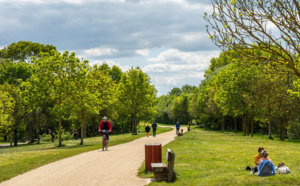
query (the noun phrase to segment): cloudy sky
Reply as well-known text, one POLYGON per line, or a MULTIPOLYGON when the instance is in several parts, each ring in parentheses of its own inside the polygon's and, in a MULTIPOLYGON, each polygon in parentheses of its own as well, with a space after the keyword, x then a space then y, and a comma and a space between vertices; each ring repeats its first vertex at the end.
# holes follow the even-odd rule
POLYGON ((206 31, 206 23, 203 19, 204 12, 210 12, 212 8, 210 0, 0 0, 0 48, 22 40, 55 45, 60 52, 67 50, 76 52, 77 56, 89 60, 91 64, 100 64, 104 61, 110 65, 118 65, 124 72, 131 67, 141 67, 151 78, 152 82, 158 90, 158 95, 166 94, 174 87, 180 87, 185 84, 198 85, 203 78, 203 74, 209 64, 210 59, 217 56, 220 51, 208 38, 206 31))

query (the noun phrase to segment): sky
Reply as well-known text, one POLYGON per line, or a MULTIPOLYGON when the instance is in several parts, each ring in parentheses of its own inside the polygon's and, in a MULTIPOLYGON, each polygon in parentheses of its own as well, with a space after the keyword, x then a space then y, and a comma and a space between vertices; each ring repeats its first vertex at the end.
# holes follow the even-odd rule
POLYGON ((106 62, 109 66, 118 65, 125 73, 129 68, 138 66, 149 75, 158 92, 158 96, 169 93, 173 87, 181 87, 186 84, 198 86, 203 78, 204 71, 208 68, 211 58, 218 56, 220 51, 208 38, 206 31, 207 24, 203 18, 204 12, 212 12, 211 0, 0 0, 0 49, 14 42, 23 41, 29 41, 54 45, 61 52, 67 51, 75 52, 78 57, 89 60, 91 65, 106 62))

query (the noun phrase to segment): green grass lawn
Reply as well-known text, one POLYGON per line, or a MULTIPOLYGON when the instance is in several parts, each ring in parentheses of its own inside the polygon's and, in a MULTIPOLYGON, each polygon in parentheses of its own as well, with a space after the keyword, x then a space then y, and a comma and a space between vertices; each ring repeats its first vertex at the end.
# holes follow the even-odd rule
MULTIPOLYGON (((102 148, 101 147, 101 137, 93 137, 84 139, 84 145, 80 145, 80 140, 72 140, 64 141, 62 147, 57 147, 58 143, 56 140, 54 143, 48 142, 41 142, 41 144, 24 145, 8 147, 0 147, 0 182, 2 182, 23 173, 41 166, 58 160, 79 154, 85 152, 102 148)), ((110 146, 112 146, 128 142, 146 135, 143 127, 141 125, 138 135, 125 134, 115 135, 110 135, 110 146)), ((173 129, 171 128, 157 128, 157 134, 170 131, 173 129)))
MULTIPOLYGON (((175 154, 175 169, 177 180, 171 185, 300 185, 300 153, 299 142, 284 142, 277 140, 269 140, 267 136, 244 137, 241 133, 227 132, 206 131, 201 129, 197 129, 193 127, 191 131, 186 133, 181 137, 176 137, 176 140, 163 147, 163 162, 166 163, 165 156, 166 148, 171 149, 175 154), (245 169, 247 165, 254 166, 254 157, 257 153, 258 146, 263 146, 269 152, 269 156, 272 160, 276 167, 282 161, 290 168, 291 174, 279 174, 269 177, 262 177, 251 175, 245 169)), ((139 177, 153 177, 153 173, 145 173, 144 164, 139 170, 139 177)), ((168 185, 164 182, 152 183, 149 185, 168 185)))

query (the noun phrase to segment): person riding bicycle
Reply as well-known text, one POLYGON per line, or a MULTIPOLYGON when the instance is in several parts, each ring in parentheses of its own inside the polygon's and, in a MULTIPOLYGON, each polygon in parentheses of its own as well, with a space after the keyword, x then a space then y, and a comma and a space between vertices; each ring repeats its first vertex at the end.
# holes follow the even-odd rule
POLYGON ((111 135, 112 131, 112 125, 110 121, 106 119, 108 118, 106 117, 105 116, 101 122, 100 122, 99 126, 98 130, 99 128, 99 132, 101 136, 102 130, 104 130, 108 131, 106 135, 107 135, 107 140, 109 140, 109 132, 111 135))
POLYGON ((107 144, 109 141, 109 132, 111 135, 112 131, 112 125, 110 121, 106 119, 108 118, 106 117, 105 116, 101 122, 100 122, 98 130, 99 130, 99 134, 103 136, 103 132, 104 130, 107 132, 105 132, 107 139, 107 144))

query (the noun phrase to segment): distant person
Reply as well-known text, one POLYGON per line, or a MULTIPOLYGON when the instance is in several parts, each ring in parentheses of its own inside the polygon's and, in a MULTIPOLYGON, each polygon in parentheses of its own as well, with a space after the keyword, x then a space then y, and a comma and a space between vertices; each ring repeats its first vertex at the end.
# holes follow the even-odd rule
POLYGON ((145 128, 146 134, 147 132, 147 138, 149 136, 150 128, 148 124, 147 125, 145 128))
POLYGON ((54 136, 53 132, 49 129, 48 128, 49 133, 51 136, 51 141, 54 142, 54 136))
POLYGON ((156 122, 154 121, 152 125, 153 135, 154 138, 156 136, 156 132, 157 126, 156 122))
POLYGON ((177 121, 176 126, 176 134, 178 134, 180 129, 180 125, 179 121, 177 121))
POLYGON ((102 137, 103 135, 102 131, 104 130, 106 131, 107 139, 107 144, 109 141, 109 133, 112 133, 112 125, 110 121, 106 119, 108 118, 106 117, 104 117, 102 121, 100 123, 98 128, 100 135, 102 132, 102 137))
POLYGON ((261 153, 262 157, 259 161, 258 170, 257 176, 268 176, 275 175, 276 173, 275 167, 271 160, 268 157, 268 152, 265 150, 264 149, 261 153))
POLYGON ((77 138, 77 129, 75 127, 73 130, 73 136, 76 141, 77 138))

